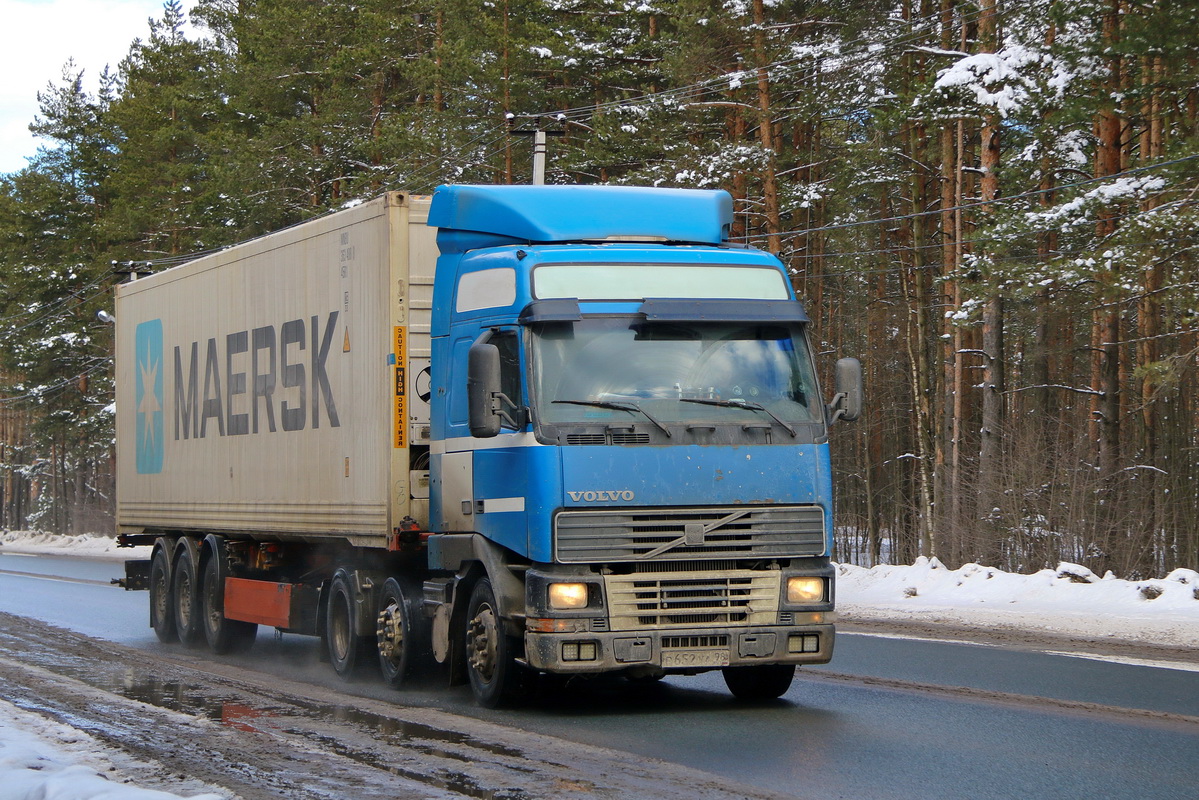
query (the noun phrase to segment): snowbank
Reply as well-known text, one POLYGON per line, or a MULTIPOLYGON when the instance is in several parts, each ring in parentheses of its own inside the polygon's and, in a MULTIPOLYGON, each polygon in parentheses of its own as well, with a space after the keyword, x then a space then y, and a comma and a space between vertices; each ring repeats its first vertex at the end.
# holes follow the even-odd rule
MULTIPOLYGON (((0 794, 7 800, 177 800, 183 796, 166 792, 141 788, 123 783, 120 768, 106 755, 112 751, 85 732, 46 719, 0 699, 0 794)), ((193 795, 191 800, 223 800, 222 796, 214 794, 193 795)))
POLYGON ((121 560, 133 558, 148 558, 151 552, 151 547, 118 548, 114 537, 93 534, 65 535, 27 531, 6 531, 0 532, 0 553, 50 554, 121 560))
MULTIPOLYGON (((176 800, 183 796, 161 791, 145 789, 124 783, 118 766, 113 763, 115 752, 85 732, 51 721, 0 699, 0 788, 0 795, 6 800, 176 800)), ((2 531, 0 535, 0 553, 47 554, 81 556, 119 560, 149 556, 150 547, 118 548, 114 538, 94 535, 65 536, 25 531, 2 531)), ((195 795, 192 800, 223 800, 218 794, 195 795)))
POLYGON ((1029 575, 1013 574, 971 563, 952 571, 935 559, 920 558, 911 566, 877 566, 869 569, 846 564, 838 565, 837 608, 846 618, 864 620, 892 619, 1043 631, 1092 638, 1151 642, 1172 646, 1199 647, 1199 572, 1181 568, 1158 580, 1125 581, 1108 574, 1101 578, 1084 567, 1067 563, 1029 575))
MULTIPOLYGON (((1100 577, 1080 565, 1062 563, 1055 569, 1022 576, 971 563, 952 571, 935 559, 920 558, 911 566, 877 566, 869 569, 847 564, 838 565, 837 610, 848 620, 893 620, 1030 630, 1090 638, 1151 642, 1168 646, 1199 647, 1199 573, 1181 568, 1158 580, 1127 581, 1108 575, 1100 577)), ((150 557, 150 547, 118 548, 113 538, 95 535, 65 536, 32 532, 0 532, 0 553, 57 554, 119 560, 150 557)))

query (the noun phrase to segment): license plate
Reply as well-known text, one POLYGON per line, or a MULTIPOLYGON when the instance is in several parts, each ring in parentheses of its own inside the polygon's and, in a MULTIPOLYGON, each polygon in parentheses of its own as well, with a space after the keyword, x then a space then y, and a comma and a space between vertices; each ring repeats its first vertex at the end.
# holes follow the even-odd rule
POLYGON ((662 655, 662 667, 666 668, 681 667, 723 667, 729 665, 729 653, 727 649, 720 650, 695 650, 665 651, 662 655))

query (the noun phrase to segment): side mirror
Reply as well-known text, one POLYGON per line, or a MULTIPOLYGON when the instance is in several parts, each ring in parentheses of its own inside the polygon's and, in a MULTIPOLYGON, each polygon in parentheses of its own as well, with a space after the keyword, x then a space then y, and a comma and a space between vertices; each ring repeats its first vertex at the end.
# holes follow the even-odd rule
POLYGON ((494 396, 500 392, 501 380, 500 357, 499 349, 495 345, 488 343, 475 343, 468 350, 467 388, 469 411, 469 427, 473 436, 479 438, 489 438, 497 436, 501 427, 501 418, 494 401, 494 396))
POLYGON ((861 362, 855 358, 841 358, 835 364, 835 395, 828 407, 830 424, 840 419, 851 421, 860 418, 863 402, 863 384, 861 362))

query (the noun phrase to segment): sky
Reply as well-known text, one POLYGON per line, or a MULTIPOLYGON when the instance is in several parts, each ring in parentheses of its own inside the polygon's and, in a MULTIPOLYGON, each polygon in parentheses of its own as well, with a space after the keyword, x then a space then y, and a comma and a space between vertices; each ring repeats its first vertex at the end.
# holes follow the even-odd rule
MULTIPOLYGON (((163 0, 0 0, 0 73, 6 77, 0 83, 0 173, 12 173, 25 167, 40 145, 27 128, 38 112, 37 93, 51 84, 60 84, 64 64, 71 58, 84 70, 84 88, 90 93, 97 91, 99 75, 107 64, 114 71, 135 38, 146 38, 149 30, 148 19, 162 17, 163 0)), ((194 0, 184 0, 185 11, 195 6, 194 0)))

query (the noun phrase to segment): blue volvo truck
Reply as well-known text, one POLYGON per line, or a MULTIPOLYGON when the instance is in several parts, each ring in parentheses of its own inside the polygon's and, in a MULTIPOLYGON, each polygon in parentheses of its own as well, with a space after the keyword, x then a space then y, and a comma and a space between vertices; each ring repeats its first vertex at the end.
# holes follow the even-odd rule
POLYGON ((437 662, 453 684, 468 681, 481 705, 515 704, 537 674, 648 679, 720 669, 734 696, 758 701, 785 693, 797 665, 828 662, 834 643, 833 494, 828 441, 829 425, 861 413, 861 370, 855 359, 838 360, 828 403, 818 383, 804 312, 777 257, 729 241, 734 206, 727 192, 587 186, 443 186, 430 197, 394 193, 119 287, 117 294, 118 520, 122 543, 152 546, 150 557, 127 561, 125 587, 150 590, 150 621, 160 638, 227 652, 248 648, 259 625, 322 638, 325 656, 343 676, 377 662, 386 681, 398 686, 421 666, 437 662))

